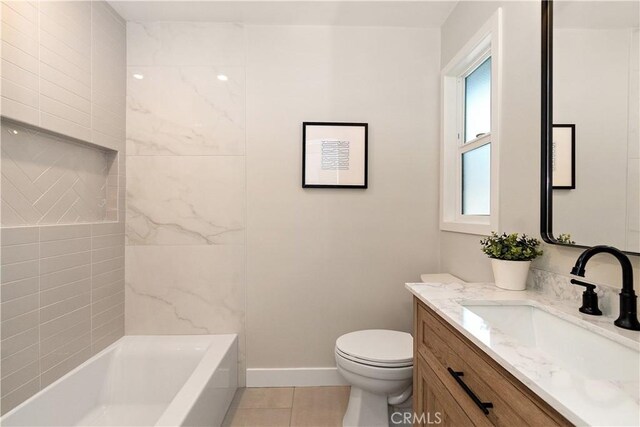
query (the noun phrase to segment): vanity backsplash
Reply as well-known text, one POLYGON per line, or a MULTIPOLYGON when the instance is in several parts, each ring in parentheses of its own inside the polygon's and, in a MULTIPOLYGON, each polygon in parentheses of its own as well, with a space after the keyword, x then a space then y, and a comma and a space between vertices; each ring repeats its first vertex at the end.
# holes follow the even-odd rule
MULTIPOLYGON (((551 298, 572 301, 576 301, 576 307, 580 306, 582 299, 582 295, 584 288, 570 283, 571 277, 568 275, 564 275, 534 268, 531 268, 528 279, 527 288, 541 293, 546 296, 551 298)), ((618 309, 618 295, 620 290, 616 288, 598 284, 596 289, 599 299, 599 307, 605 316, 617 315, 618 309)))

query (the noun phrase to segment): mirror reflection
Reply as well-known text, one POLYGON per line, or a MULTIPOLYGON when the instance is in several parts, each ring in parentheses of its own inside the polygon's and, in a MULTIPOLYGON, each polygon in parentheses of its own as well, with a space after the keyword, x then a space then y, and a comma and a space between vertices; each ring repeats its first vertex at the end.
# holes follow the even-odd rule
POLYGON ((553 41, 553 226, 555 237, 563 243, 575 243, 583 245, 608 244, 627 251, 640 252, 640 139, 638 129, 640 115, 639 106, 639 3, 635 1, 555 1, 554 6, 553 41))

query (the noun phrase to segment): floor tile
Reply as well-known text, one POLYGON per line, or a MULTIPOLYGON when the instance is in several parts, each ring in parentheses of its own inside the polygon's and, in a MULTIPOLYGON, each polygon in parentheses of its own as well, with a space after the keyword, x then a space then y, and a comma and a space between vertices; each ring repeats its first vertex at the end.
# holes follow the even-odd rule
POLYGON ((284 427, 289 426, 291 414, 291 408, 248 408, 244 409, 231 407, 227 414, 223 423, 224 427, 284 427))
POLYGON ((291 417, 291 426, 306 426, 321 427, 342 426, 342 420, 348 404, 350 388, 346 386, 344 387, 314 387, 296 388, 294 392, 293 407, 291 417))
POLYGON ((242 388, 237 391, 231 406, 243 409, 252 408, 252 409, 265 408, 275 409, 280 408, 292 408, 294 389, 291 387, 283 387, 281 388, 242 388))

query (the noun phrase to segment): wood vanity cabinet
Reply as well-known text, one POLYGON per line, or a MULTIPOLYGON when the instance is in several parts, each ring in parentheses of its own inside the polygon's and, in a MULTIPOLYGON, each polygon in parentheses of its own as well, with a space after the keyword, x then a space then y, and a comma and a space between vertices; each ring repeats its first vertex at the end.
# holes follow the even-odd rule
POLYGON ((416 416, 414 426, 440 425, 449 426, 566 426, 572 424, 460 333, 414 296, 414 388, 413 405, 416 416))

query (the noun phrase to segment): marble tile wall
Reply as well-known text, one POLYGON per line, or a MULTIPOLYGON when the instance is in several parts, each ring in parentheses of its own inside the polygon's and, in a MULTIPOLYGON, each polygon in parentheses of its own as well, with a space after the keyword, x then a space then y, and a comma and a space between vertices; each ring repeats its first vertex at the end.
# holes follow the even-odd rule
POLYGON ((148 23, 128 22, 127 27, 127 182, 126 239, 126 334, 185 334, 240 333, 240 381, 244 382, 245 266, 245 99, 244 28, 236 25, 197 23, 148 23))
POLYGON ((0 215, 0 412, 5 413, 123 335, 124 331, 124 234, 126 171, 125 167, 126 25, 105 1, 47 2, 5 1, 0 4, 2 11, 2 84, 0 94, 3 122, 0 135, 2 179, 0 183, 3 203, 0 215), (42 133, 30 133, 28 138, 12 138, 3 119, 8 119, 56 133, 56 139, 41 140, 42 133), (8 197, 13 197, 12 212, 7 206, 8 197), (71 148, 68 137, 80 145, 71 148), (96 151, 92 144, 108 150, 96 151))

